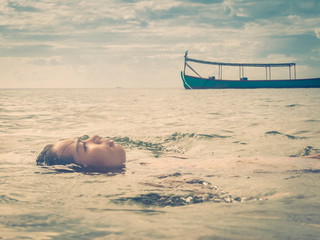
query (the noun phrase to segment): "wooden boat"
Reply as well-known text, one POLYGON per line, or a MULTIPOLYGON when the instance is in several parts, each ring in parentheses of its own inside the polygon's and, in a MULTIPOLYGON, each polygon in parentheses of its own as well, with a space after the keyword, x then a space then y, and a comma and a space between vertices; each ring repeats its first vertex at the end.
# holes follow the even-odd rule
POLYGON ((267 63, 263 64, 259 63, 254 64, 252 63, 227 63, 206 61, 194 59, 188 57, 188 51, 186 51, 184 58, 184 69, 181 73, 181 76, 185 89, 220 89, 231 88, 236 89, 259 88, 320 88, 320 78, 296 79, 296 63, 267 63), (202 64, 217 65, 219 66, 218 80, 214 77, 203 78, 192 68, 188 62, 193 62, 202 64), (244 75, 244 67, 261 67, 266 69, 266 80, 248 80, 244 75), (222 66, 228 66, 239 67, 239 80, 226 80, 222 79, 222 66), (289 79, 285 79, 271 80, 271 67, 289 67, 289 79), (186 70, 187 68, 191 70, 196 76, 186 75, 186 70))

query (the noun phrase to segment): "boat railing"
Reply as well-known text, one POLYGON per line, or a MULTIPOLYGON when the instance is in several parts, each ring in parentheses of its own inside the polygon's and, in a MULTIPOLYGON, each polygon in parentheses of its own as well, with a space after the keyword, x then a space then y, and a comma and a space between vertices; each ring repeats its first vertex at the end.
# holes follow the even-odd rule
POLYGON ((289 71, 289 78, 291 81, 292 77, 292 66, 293 68, 293 78, 296 79, 296 63, 229 63, 219 62, 207 61, 190 58, 188 56, 188 51, 186 51, 184 56, 185 60, 184 69, 184 74, 185 72, 187 67, 192 70, 195 74, 201 78, 200 74, 193 69, 188 62, 192 62, 199 63, 203 64, 216 65, 219 67, 218 74, 218 79, 222 80, 222 74, 223 66, 230 66, 239 67, 239 79, 242 80, 248 80, 245 76, 244 71, 244 67, 264 67, 266 70, 266 80, 271 80, 271 68, 276 67, 288 67, 289 71))

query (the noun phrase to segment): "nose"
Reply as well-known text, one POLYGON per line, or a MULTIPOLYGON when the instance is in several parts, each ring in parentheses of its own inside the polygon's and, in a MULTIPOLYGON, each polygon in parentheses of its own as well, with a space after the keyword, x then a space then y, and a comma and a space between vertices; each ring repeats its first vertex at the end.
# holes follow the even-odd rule
POLYGON ((96 143, 101 142, 101 137, 97 135, 95 135, 93 136, 84 142, 92 142, 96 143))

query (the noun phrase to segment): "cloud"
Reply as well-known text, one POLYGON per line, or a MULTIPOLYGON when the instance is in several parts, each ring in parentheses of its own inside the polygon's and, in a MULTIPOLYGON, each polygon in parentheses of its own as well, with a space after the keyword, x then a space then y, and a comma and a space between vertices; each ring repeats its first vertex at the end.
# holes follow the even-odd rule
POLYGON ((181 2, 185 2, 198 3, 210 5, 211 4, 223 3, 225 1, 223 0, 186 0, 181 2))
POLYGON ((38 12, 39 10, 38 8, 28 5, 26 5, 23 3, 8 2, 7 5, 9 7, 14 9, 15 11, 20 12, 38 12))
POLYGON ((0 48, 0 55, 4 57, 25 57, 40 56, 38 55, 45 56, 49 56, 52 54, 50 45, 40 44, 42 45, 17 45, 10 47, 4 47, 0 48))
POLYGON ((320 28, 316 28, 314 31, 315 34, 318 39, 320 39, 320 28))
POLYGON ((317 0, 307 0, 303 1, 297 0, 293 0, 289 1, 285 0, 274 0, 262 1, 246 0, 238 1, 226 0, 224 4, 229 6, 233 14, 240 16, 242 15, 251 19, 271 18, 275 16, 277 17, 281 16, 285 16, 292 15, 309 17, 312 16, 319 16, 320 2, 317 0))

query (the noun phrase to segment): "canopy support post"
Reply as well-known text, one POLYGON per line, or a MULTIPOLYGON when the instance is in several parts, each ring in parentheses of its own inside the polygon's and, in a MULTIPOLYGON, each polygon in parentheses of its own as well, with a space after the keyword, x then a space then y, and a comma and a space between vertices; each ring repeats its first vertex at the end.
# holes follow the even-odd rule
POLYGON ((269 66, 269 80, 271 80, 271 66, 269 66))
POLYGON ((289 67, 289 77, 291 81, 291 64, 289 67))
POLYGON ((242 66, 242 78, 244 78, 244 66, 242 66))
POLYGON ((269 68, 265 67, 266 71, 266 80, 268 80, 268 69, 269 68))
POLYGON ((218 65, 219 67, 219 72, 218 79, 221 80, 222 80, 222 65, 218 65))

